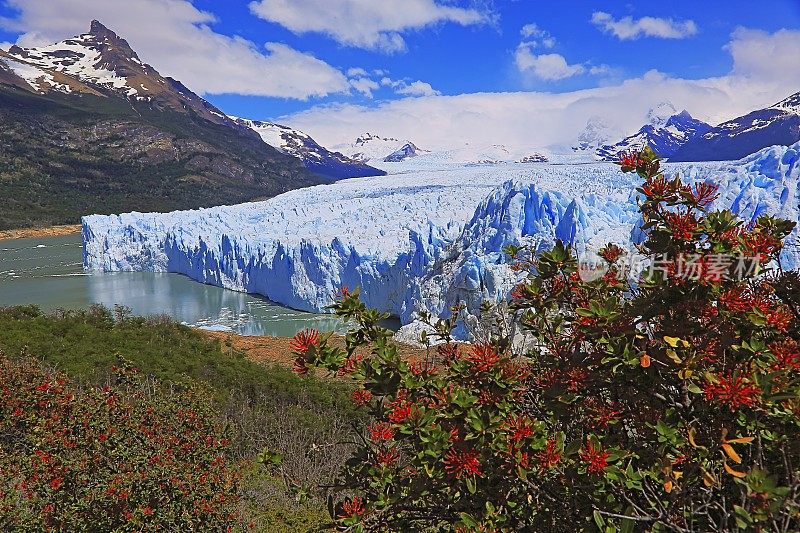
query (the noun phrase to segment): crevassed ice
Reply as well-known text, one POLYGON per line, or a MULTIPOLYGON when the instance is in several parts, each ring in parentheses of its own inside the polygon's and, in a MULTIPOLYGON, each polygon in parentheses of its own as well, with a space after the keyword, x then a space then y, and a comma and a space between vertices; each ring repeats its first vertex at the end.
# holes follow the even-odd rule
MULTIPOLYGON (((437 161, 433 170, 394 167, 397 173, 381 177, 352 179, 288 192, 266 201, 188 211, 83 217, 84 267, 93 271, 165 271, 182 273, 198 281, 257 294, 296 309, 320 312, 332 303, 340 287, 361 287, 366 304, 399 316, 403 325, 413 322, 419 309, 442 316, 454 302, 464 301, 474 311, 482 300, 503 300, 516 280, 500 250, 510 243, 548 247, 556 237, 581 247, 599 247, 607 242, 628 243, 639 221, 635 198, 636 176, 622 174, 615 165, 606 163, 578 165, 516 164, 443 168, 437 161)), ((735 163, 666 164, 667 173, 682 172, 690 182, 708 180, 721 184, 722 193, 715 207, 728 207, 748 220, 767 213, 798 220, 799 142, 791 147, 771 147, 735 163)), ((784 267, 799 268, 800 256, 796 229, 783 254, 784 267)), ((425 159, 415 158, 407 165, 419 165, 425 159)))

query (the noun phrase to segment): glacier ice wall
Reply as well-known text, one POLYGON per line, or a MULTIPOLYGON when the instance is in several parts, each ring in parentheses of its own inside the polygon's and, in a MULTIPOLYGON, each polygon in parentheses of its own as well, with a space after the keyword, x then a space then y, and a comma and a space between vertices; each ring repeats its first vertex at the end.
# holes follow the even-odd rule
MULTIPOLYGON (((627 243, 637 224, 635 176, 621 174, 613 164, 582 165, 516 165, 415 169, 383 177, 357 179, 292 191, 266 201, 182 212, 91 216, 83 218, 84 266, 87 270, 116 271, 165 271, 182 273, 198 281, 257 294, 296 309, 320 312, 332 303, 339 288, 361 286, 366 304, 399 316, 404 324, 414 321, 416 311, 426 310, 439 315, 460 300, 474 310, 481 301, 504 299, 516 280, 501 251, 504 245, 525 243, 547 248, 556 237, 582 247, 599 247, 608 242, 627 243)), ((792 147, 772 147, 736 163, 666 164, 667 172, 682 172, 691 181, 711 180, 720 183, 723 192, 716 207, 729 207, 747 219, 766 212, 798 220, 798 143, 792 147)), ((786 266, 799 267, 796 230, 784 255, 786 266)))

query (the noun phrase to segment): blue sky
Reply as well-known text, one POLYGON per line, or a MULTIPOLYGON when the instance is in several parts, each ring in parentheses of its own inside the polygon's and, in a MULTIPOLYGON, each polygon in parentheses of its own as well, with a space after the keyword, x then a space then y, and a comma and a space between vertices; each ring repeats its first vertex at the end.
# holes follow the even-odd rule
MULTIPOLYGON (((737 111, 800 87, 797 73, 771 74, 775 70, 792 70, 797 60, 780 56, 800 55, 800 0, 674 0, 658 2, 619 2, 511 0, 258 0, 254 1, 186 0, 0 0, 0 40, 34 46, 85 31, 91 18, 97 18, 129 40, 141 57, 167 75, 175 76, 229 114, 262 119, 282 118, 315 129, 331 140, 337 135, 324 122, 349 123, 345 136, 361 127, 356 117, 366 117, 363 126, 387 119, 386 110, 420 109, 437 101, 452 113, 454 102, 478 102, 478 95, 497 100, 510 99, 514 93, 526 93, 532 102, 575 101, 588 90, 597 96, 615 94, 657 72, 662 86, 681 80, 670 100, 691 103, 699 88, 726 94, 693 113, 721 119, 726 109, 737 111)), ((496 101, 477 104, 483 114, 496 101)), ((635 113, 648 104, 641 98, 635 113)))

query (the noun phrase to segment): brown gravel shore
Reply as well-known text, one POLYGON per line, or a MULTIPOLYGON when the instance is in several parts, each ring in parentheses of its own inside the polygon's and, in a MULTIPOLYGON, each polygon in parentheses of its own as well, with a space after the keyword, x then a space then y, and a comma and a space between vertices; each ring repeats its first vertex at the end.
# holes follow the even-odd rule
POLYGON ((39 228, 27 228, 11 230, 0 230, 0 240, 23 238, 50 237, 79 234, 81 231, 81 225, 64 225, 60 226, 54 226, 39 228))
MULTIPOLYGON (((294 357, 289 346, 290 338, 266 336, 243 336, 227 332, 197 330, 209 337, 219 339, 225 346, 229 346, 244 353, 248 359, 254 362, 267 365, 275 363, 287 366, 293 366, 294 357)), ((399 344, 401 356, 408 359, 424 358, 427 349, 414 347, 409 345, 399 344)), ((340 336, 334 336, 330 342, 344 348, 344 339, 340 336)))

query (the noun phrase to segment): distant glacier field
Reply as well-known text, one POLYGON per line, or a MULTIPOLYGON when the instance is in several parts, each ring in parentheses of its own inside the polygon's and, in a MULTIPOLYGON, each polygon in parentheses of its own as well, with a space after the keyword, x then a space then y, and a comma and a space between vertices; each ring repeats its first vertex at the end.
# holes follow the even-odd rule
MULTIPOLYGON (((388 176, 352 179, 288 192, 266 201, 180 212, 85 216, 83 220, 84 268, 88 270, 177 272, 204 283, 265 296, 275 302, 304 311, 324 312, 341 287, 361 287, 365 303, 398 316, 403 324, 412 324, 421 309, 442 316, 453 303, 466 302, 468 315, 484 300, 502 300, 517 281, 500 250, 507 244, 526 244, 539 248, 550 246, 556 237, 572 243, 580 249, 600 247, 607 242, 628 244, 639 219, 635 190, 640 178, 623 174, 612 164, 497 163, 493 164, 449 163, 422 155, 400 163, 384 163, 388 176)), ((790 147, 772 147, 734 163, 665 164, 667 173, 681 172, 689 182, 709 180, 720 184, 722 193, 714 207, 731 209, 747 220, 766 212, 798 221, 798 186, 800 142, 790 147)), ((782 258, 785 267, 799 267, 798 233, 795 229, 782 258)))

